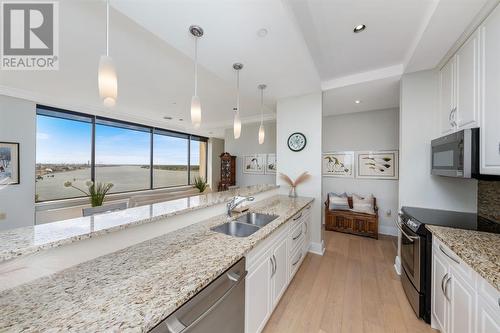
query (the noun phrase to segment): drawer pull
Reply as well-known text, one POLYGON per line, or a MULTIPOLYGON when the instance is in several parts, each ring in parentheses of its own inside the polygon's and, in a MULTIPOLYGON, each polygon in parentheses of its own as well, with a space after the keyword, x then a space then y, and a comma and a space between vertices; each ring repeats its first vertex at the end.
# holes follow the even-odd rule
POLYGON ((293 217, 293 221, 296 221, 302 217, 302 213, 300 213, 299 216, 298 216, 294 218, 293 217))
POLYGON ((441 244, 440 243, 439 248, 441 251, 443 253, 449 258, 453 261, 458 264, 460 264, 459 260, 453 257, 445 251, 441 244))
POLYGON ((302 234, 302 227, 300 230, 300 233, 296 236, 291 239, 294 240, 294 241, 298 239, 302 234))
POLYGON ((302 252, 301 252, 299 257, 298 258, 292 265, 294 266, 299 262, 302 257, 302 252))

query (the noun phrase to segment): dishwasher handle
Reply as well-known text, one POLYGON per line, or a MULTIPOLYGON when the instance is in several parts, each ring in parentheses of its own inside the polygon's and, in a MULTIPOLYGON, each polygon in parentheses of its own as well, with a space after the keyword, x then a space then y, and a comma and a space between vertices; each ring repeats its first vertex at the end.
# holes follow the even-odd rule
POLYGON ((181 333, 188 330, 199 323, 203 319, 208 315, 221 303, 228 297, 231 293, 245 278, 247 274, 246 270, 237 277, 238 275, 233 272, 226 273, 228 279, 235 282, 217 301, 206 310, 197 318, 187 326, 180 321, 177 316, 173 316, 169 317, 165 323, 169 333, 181 333))

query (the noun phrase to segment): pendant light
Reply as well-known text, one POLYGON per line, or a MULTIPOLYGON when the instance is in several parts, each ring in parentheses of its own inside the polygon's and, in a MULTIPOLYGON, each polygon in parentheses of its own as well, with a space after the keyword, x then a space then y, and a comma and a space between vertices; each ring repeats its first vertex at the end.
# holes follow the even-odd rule
POLYGON ((263 123, 263 93, 267 86, 264 84, 260 84, 259 86, 258 84, 258 89, 260 89, 261 93, 261 120, 259 129, 258 134, 258 140, 259 144, 263 145, 265 138, 265 129, 263 123))
POLYGON ((240 137, 241 133, 241 129, 240 108, 240 103, 239 82, 239 71, 243 68, 243 64, 239 63, 234 63, 232 68, 236 70, 237 78, 237 104, 236 108, 232 109, 234 110, 234 127, 233 125, 234 138, 237 139, 240 137))
POLYGON ((109 0, 107 0, 106 5, 106 55, 101 56, 99 61, 98 74, 98 83, 99 93, 104 105, 108 107, 112 107, 116 104, 117 94, 117 78, 116 69, 112 59, 109 55, 109 0))
POLYGON ((202 28, 193 24, 189 29, 190 33, 195 37, 195 46, 194 67, 194 71, 195 75, 194 82, 194 94, 191 101, 191 121, 194 128, 199 128, 201 124, 201 105, 199 97, 197 92, 198 80, 198 63, 197 59, 198 47, 198 39, 202 37, 204 32, 202 28))

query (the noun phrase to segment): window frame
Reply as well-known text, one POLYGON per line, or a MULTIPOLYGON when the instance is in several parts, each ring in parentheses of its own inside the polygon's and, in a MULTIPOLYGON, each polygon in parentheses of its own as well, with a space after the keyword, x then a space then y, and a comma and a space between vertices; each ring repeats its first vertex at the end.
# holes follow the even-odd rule
MULTIPOLYGON (((206 137, 163 128, 136 123, 100 116, 87 114, 58 108, 39 104, 36 104, 36 116, 40 115, 55 118, 77 121, 86 122, 91 124, 91 154, 90 162, 91 180, 95 183, 96 160, 95 162, 96 152, 96 125, 112 126, 124 129, 134 130, 149 133, 150 147, 149 169, 150 171, 150 184, 149 188, 136 190, 125 191, 110 193, 110 195, 115 195, 136 192, 153 191, 180 187, 193 186, 191 182, 191 141, 193 140, 207 143, 207 148, 205 152, 205 180, 207 179, 208 173, 208 138, 206 137), (187 175, 186 184, 158 187, 154 187, 154 136, 155 134, 187 139, 187 175)), ((65 198, 35 201, 38 203, 77 199, 86 197, 82 195, 83 196, 65 198)))

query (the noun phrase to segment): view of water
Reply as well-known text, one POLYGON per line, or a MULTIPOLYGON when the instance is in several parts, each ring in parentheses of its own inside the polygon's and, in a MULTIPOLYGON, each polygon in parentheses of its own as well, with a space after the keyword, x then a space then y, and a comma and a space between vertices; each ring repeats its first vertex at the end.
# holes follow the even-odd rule
MULTIPOLYGON (((38 194, 38 201, 42 201, 83 196, 83 194, 76 189, 64 187, 64 182, 68 181, 72 181, 74 185, 86 190, 85 182, 90 179, 90 168, 62 172, 57 172, 49 175, 45 175, 42 180, 37 180, 36 185, 36 194, 38 194)), ((139 166, 107 166, 105 167, 96 167, 96 180, 99 182, 110 182, 115 185, 109 193, 149 189, 150 187, 150 170, 139 166)), ((164 187, 171 186, 186 185, 187 181, 187 171, 169 170, 164 170, 154 169, 154 183, 155 187, 164 187)), ((192 171, 191 177, 192 179, 198 174, 192 171)))

